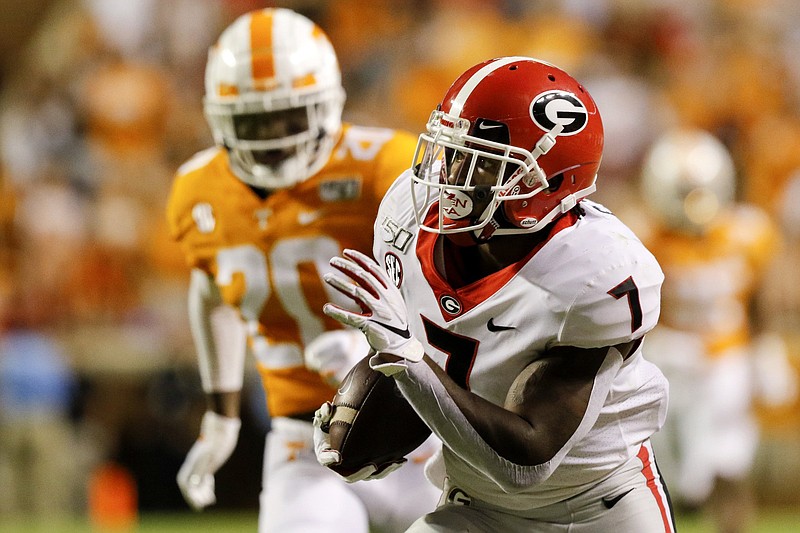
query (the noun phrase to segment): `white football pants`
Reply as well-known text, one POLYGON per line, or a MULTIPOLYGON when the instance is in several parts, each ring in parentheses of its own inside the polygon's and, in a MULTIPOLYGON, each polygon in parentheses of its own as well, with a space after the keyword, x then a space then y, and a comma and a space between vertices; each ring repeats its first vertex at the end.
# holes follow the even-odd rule
POLYGON ((432 455, 439 441, 432 437, 410 456, 407 463, 384 479, 357 482, 350 485, 332 471, 320 465, 316 460, 313 443, 313 428, 311 423, 287 418, 274 418, 266 440, 262 487, 260 498, 259 533, 365 533, 370 532, 392 533, 405 531, 414 520, 435 508, 442 491, 426 480, 423 470, 426 460, 432 455))

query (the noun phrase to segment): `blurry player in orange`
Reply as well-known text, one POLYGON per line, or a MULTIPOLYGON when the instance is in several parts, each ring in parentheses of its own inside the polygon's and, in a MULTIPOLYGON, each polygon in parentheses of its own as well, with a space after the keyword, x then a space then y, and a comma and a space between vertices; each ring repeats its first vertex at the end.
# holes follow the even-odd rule
POLYGON ((765 212, 754 206, 735 202, 736 172, 729 151, 717 138, 702 130, 678 129, 664 134, 649 150, 642 173, 642 195, 657 224, 648 243, 666 273, 662 294, 662 312, 659 324, 648 336, 647 355, 662 368, 670 381, 670 411, 665 428, 654 438, 654 445, 677 500, 693 508, 708 504, 721 532, 746 531, 753 504, 747 481, 758 444, 758 426, 751 407, 759 392, 768 393, 767 401, 779 402, 792 396, 794 386, 780 341, 764 335, 755 340, 756 317, 751 316, 750 307, 765 269, 777 250, 780 235, 765 212))
POLYGON ((331 399, 342 376, 368 349, 361 333, 348 331, 322 313, 322 305, 336 294, 321 281, 321 275, 331 269, 327 261, 347 247, 368 251, 372 242, 372 223, 384 192, 411 161, 416 139, 403 132, 341 123, 344 96, 336 54, 324 32, 308 19, 287 9, 267 9, 244 14, 225 30, 210 51, 206 72, 205 112, 218 146, 197 154, 179 169, 167 208, 172 235, 180 242, 192 271, 189 298, 190 319, 198 355, 202 382, 209 401, 198 438, 178 474, 178 483, 188 503, 197 510, 215 502, 214 474, 235 449, 240 427, 239 410, 245 352, 253 353, 265 387, 272 428, 266 442, 259 531, 367 532, 371 521, 390 531, 404 530, 416 517, 434 508, 439 492, 424 480, 422 460, 410 460, 402 470, 376 483, 349 485, 315 461, 311 421, 318 404, 331 399), (397 493, 403 493, 403 505, 398 505, 397 493))

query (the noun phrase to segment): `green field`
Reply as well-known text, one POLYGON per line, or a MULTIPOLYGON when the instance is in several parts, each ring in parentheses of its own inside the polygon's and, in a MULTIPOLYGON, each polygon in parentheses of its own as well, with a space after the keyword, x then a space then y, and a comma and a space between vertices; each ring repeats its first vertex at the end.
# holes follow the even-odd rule
MULTIPOLYGON (((149 533, 232 533, 255 532, 258 526, 255 513, 233 513, 211 512, 197 513, 186 512, 166 514, 145 514, 140 517, 137 524, 126 528, 102 528, 94 527, 84 520, 67 521, 63 522, 43 521, 36 523, 29 521, 11 521, 0 518, 0 532, 7 533, 149 533)), ((800 533, 800 510, 762 511, 751 533, 800 533)), ((711 522, 700 516, 695 517, 677 516, 678 533, 715 533, 711 522)))

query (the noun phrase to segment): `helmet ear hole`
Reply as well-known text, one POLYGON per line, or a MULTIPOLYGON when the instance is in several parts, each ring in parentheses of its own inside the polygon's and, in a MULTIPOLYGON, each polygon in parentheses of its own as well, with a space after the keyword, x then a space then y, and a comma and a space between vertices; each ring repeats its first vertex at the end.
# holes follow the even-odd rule
POLYGON ((556 192, 560 188, 563 183, 564 179, 564 173, 560 173, 547 181, 549 185, 547 189, 548 194, 556 192))

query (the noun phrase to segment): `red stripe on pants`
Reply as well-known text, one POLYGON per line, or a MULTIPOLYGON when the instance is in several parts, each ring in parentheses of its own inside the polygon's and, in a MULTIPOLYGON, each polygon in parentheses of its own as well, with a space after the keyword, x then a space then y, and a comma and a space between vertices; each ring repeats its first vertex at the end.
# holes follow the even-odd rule
POLYGON ((642 473, 645 476, 647 485, 654 497, 661 513, 665 533, 673 533, 673 529, 664 499, 660 490, 656 482, 654 473, 652 467, 649 450, 642 444, 637 456, 643 464, 642 473))

